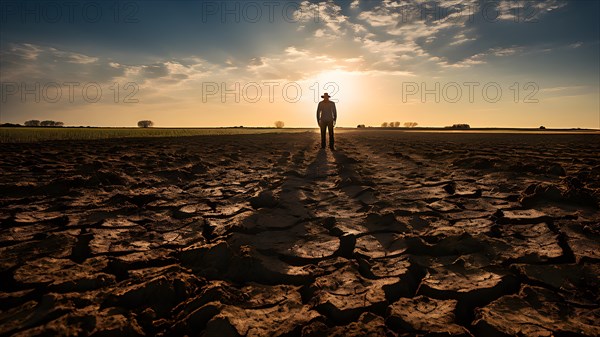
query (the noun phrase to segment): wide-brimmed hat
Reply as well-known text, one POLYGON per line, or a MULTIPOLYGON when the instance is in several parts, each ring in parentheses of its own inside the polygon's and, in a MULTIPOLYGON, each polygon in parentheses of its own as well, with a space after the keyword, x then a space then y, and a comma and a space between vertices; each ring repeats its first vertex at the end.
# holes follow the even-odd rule
POLYGON ((330 98, 331 96, 330 97, 328 93, 323 93, 325 94, 320 97, 323 98, 330 98))

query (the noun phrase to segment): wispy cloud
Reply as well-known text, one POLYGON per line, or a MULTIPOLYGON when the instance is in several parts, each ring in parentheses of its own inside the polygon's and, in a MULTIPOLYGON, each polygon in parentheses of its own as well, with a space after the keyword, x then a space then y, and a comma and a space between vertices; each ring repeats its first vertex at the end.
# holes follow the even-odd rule
POLYGON ((498 19, 502 20, 520 22, 533 22, 538 20, 547 13, 566 6, 568 1, 560 0, 530 1, 503 0, 497 4, 497 9, 499 13, 498 19))
POLYGON ((62 50, 52 47, 38 45, 30 43, 22 43, 18 44, 12 44, 5 50, 0 51, 0 66, 2 69, 2 81, 52 81, 61 80, 76 81, 80 80, 97 81, 104 81, 123 74, 123 71, 110 65, 108 61, 102 61, 97 57, 87 55, 72 51, 62 50))
POLYGON ((335 38, 346 33, 348 27, 348 17, 343 14, 340 6, 331 1, 324 1, 316 3, 308 1, 303 1, 294 13, 294 19, 303 24, 302 28, 306 30, 312 31, 314 36, 321 37, 327 36, 328 37, 335 38))

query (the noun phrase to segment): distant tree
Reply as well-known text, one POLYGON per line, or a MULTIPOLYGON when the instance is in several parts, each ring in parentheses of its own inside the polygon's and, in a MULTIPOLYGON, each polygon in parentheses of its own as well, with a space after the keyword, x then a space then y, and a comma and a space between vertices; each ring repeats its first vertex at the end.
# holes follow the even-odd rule
POLYGON ((138 127, 143 128, 148 128, 153 126, 155 124, 152 121, 148 120, 142 120, 137 123, 138 127))
POLYGON ((539 129, 544 130, 546 129, 545 126, 540 126, 539 129))
POLYGON ((397 121, 393 123, 396 128, 400 127, 401 123, 398 121, 397 121))
POLYGON ((381 127, 386 128, 388 127, 388 123, 386 122, 385 122, 381 124, 381 127))
POLYGON ((446 127, 446 128, 457 129, 470 129, 470 125, 468 124, 454 124, 451 126, 446 127))
POLYGON ((38 120, 29 120, 24 123, 25 126, 34 127, 40 126, 40 121, 38 120))
POLYGON ((419 124, 415 122, 405 122, 404 125, 407 128, 413 128, 417 126, 419 124))
POLYGON ((359 124, 358 126, 357 124, 357 128, 363 128, 367 127, 363 124, 359 124))
POLYGON ((285 124, 284 123, 283 121, 278 121, 274 122, 275 127, 278 128, 283 128, 285 124))
POLYGON ((40 126, 47 127, 60 127, 64 126, 64 123, 59 121, 47 120, 40 122, 40 126))

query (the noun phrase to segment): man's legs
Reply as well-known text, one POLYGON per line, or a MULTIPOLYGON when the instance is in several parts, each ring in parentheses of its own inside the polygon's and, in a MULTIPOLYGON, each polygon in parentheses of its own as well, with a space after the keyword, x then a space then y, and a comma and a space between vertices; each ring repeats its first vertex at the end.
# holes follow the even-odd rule
POLYGON ((333 121, 331 122, 329 122, 327 126, 328 126, 329 132, 329 143, 330 149, 334 150, 334 126, 333 121))
POLYGON ((324 149, 326 145, 326 134, 327 124, 323 122, 320 123, 321 135, 321 148, 324 149))

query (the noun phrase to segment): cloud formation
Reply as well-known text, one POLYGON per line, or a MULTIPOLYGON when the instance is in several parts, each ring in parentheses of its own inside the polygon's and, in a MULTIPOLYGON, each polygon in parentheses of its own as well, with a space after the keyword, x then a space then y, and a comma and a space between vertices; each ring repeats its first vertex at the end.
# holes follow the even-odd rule
MULTIPOLYGON (((491 58, 510 57, 525 52, 527 46, 497 41, 498 45, 490 46, 489 40, 480 29, 486 18, 493 18, 495 23, 519 19, 538 20, 548 13, 568 6, 565 1, 553 0, 541 2, 504 0, 500 1, 461 0, 402 0, 360 1, 356 0, 349 3, 339 3, 332 1, 302 1, 292 15, 297 23, 297 39, 293 42, 273 41, 281 46, 279 50, 262 53, 258 50, 248 56, 237 54, 215 59, 211 64, 204 58, 191 54, 180 57, 164 57, 149 63, 132 63, 101 56, 38 45, 25 41, 11 45, 2 51, 3 81, 24 79, 45 80, 64 78, 71 80, 92 80, 102 82, 117 79, 130 78, 141 83, 175 84, 210 75, 216 78, 227 76, 242 80, 254 77, 264 80, 301 80, 331 68, 368 73, 383 72, 404 76, 419 73, 469 68, 487 64, 491 58), (487 12, 496 12, 491 17, 487 12)), ((580 46, 581 41, 573 41, 573 48, 580 46)), ((495 29, 505 29, 499 23, 495 29)))

